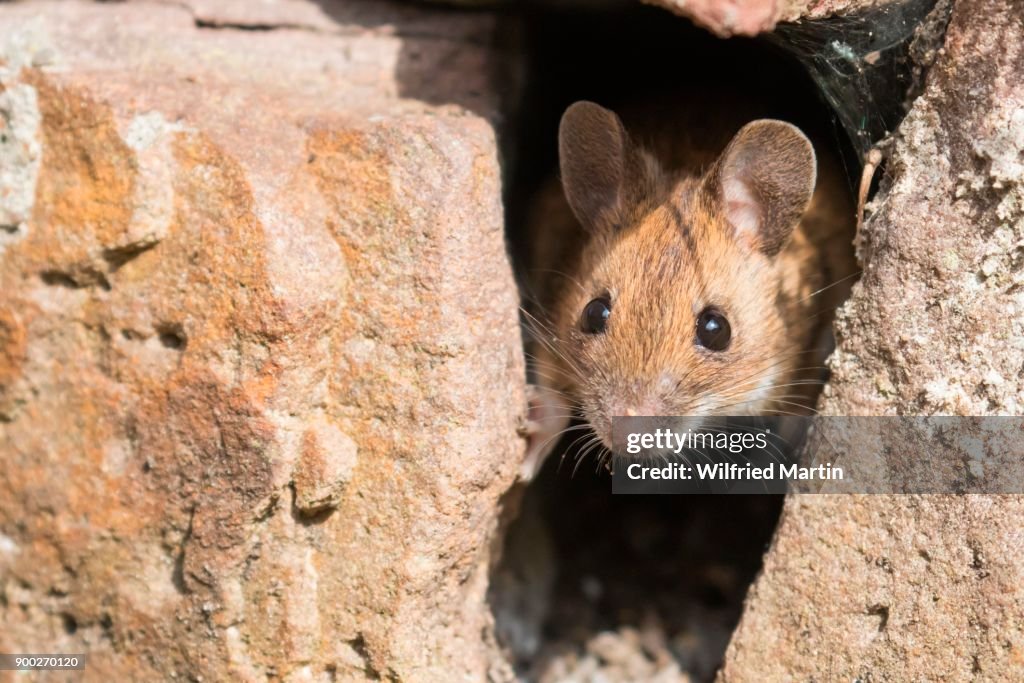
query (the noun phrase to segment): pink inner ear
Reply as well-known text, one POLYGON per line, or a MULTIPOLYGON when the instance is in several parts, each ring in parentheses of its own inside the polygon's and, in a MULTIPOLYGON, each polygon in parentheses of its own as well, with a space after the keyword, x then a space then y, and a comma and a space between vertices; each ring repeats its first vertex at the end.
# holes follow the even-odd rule
POLYGON ((726 217, 735 229, 738 237, 741 236, 755 241, 761 228, 762 216, 761 208, 754 194, 746 183, 734 177, 723 179, 722 188, 726 217))

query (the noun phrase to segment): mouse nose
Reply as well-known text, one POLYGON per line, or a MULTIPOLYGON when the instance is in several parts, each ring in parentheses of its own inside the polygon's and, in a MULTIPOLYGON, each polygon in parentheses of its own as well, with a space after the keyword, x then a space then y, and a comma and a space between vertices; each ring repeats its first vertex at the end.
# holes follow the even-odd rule
POLYGON ((664 406, 661 400, 652 397, 648 397, 640 400, 620 401, 614 401, 609 404, 609 411, 611 416, 635 417, 646 416, 657 416, 662 414, 664 406))

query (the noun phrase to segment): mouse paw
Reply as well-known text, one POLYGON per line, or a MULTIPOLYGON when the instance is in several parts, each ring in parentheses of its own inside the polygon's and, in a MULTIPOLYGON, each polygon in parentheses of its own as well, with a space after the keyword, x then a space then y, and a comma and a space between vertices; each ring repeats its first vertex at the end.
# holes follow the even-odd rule
POLYGON ((523 481, 530 481, 539 471, 545 459, 557 443, 558 437, 568 426, 571 420, 571 407, 560 393, 540 385, 527 385, 528 405, 527 421, 523 433, 527 440, 526 452, 520 468, 519 478, 523 481))

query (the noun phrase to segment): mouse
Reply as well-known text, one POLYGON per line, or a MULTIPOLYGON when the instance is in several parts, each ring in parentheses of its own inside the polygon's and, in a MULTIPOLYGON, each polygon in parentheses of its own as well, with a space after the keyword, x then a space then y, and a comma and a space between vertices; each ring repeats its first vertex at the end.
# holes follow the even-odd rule
POLYGON ((590 101, 577 101, 564 111, 558 128, 558 178, 538 193, 529 221, 529 305, 524 305, 529 373, 527 448, 519 476, 532 479, 561 436, 577 430, 582 452, 612 452, 612 419, 619 416, 690 416, 693 427, 715 416, 812 414, 826 374, 834 312, 849 293, 857 269, 852 247, 855 211, 839 156, 825 145, 816 144, 796 125, 776 118, 743 118, 743 107, 726 107, 691 123, 662 106, 654 109, 658 122, 626 126, 616 112, 590 101))

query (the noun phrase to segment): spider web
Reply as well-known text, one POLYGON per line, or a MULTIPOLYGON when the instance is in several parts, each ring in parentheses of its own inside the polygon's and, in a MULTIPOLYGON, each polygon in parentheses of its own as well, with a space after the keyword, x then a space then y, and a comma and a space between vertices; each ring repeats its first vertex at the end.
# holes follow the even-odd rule
POLYGON ((951 8, 951 0, 899 0, 887 5, 860 13, 779 25, 770 38, 801 61, 812 77, 860 156, 893 131, 902 119, 920 88, 923 75, 942 39, 951 8))

